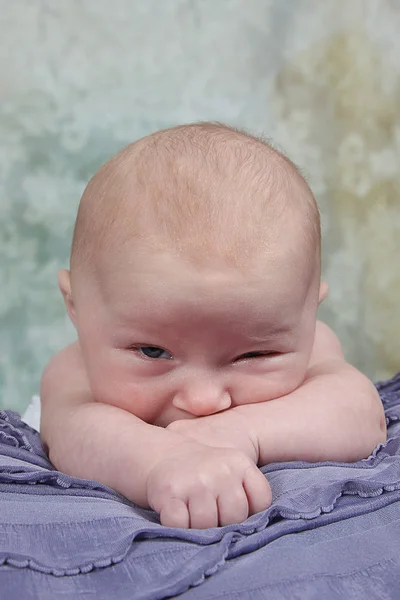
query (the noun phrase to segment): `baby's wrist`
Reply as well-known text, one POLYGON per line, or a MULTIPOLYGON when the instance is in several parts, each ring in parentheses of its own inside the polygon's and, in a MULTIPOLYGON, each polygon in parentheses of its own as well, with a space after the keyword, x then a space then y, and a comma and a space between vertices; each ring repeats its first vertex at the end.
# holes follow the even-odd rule
POLYGON ((240 425, 240 430, 244 432, 247 442, 247 446, 250 450, 251 456, 247 453, 248 456, 258 465, 260 454, 260 447, 256 424, 252 418, 248 405, 241 405, 231 409, 232 414, 239 423, 240 425))

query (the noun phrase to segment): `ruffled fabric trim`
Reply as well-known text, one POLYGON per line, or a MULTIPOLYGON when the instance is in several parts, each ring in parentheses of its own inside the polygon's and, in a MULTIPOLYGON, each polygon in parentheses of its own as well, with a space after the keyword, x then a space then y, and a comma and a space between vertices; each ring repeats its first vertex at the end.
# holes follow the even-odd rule
POLYGON ((18 448, 25 450, 29 452, 33 452, 32 446, 23 432, 21 426, 23 423, 18 417, 17 413, 11 413, 11 411, 0 410, 0 444, 2 444, 18 448), (11 423, 11 416, 14 414, 18 424, 18 427, 11 423))
MULTIPOLYGON (((239 542, 245 542, 244 538, 264 533, 270 524, 275 523, 277 519, 293 520, 298 522, 298 527, 291 527, 291 533, 304 531, 309 528, 304 522, 313 520, 322 515, 331 513, 342 496, 358 496, 365 499, 378 497, 386 493, 398 491, 400 487, 400 483, 386 486, 372 490, 368 493, 361 490, 350 489, 340 491, 329 506, 320 506, 311 512, 300 512, 277 507, 273 507, 264 513, 259 513, 263 522, 256 526, 246 522, 239 525, 216 529, 216 539, 207 541, 206 543, 222 544, 221 555, 218 561, 202 573, 189 587, 200 585, 206 577, 213 575, 229 560, 247 551, 242 548, 240 552, 235 548, 239 542), (232 531, 236 527, 240 530, 232 531)), ((123 561, 129 552, 132 545, 138 536, 143 539, 148 537, 155 538, 167 537, 184 540, 186 531, 178 530, 173 530, 172 535, 169 529, 159 525, 157 533, 153 528, 133 533, 122 552, 117 555, 112 554, 95 560, 88 561, 81 565, 68 568, 62 568, 46 565, 30 557, 0 552, 0 565, 6 565, 23 569, 27 568, 45 574, 52 575, 56 577, 73 576, 80 574, 86 574, 95 569, 103 569, 123 561)), ((379 506, 400 501, 400 493, 396 493, 387 503, 383 503, 379 506)), ((287 533, 284 531, 259 545, 263 545, 287 533)), ((339 515, 335 518, 329 521, 334 522, 342 519, 343 515, 339 515)), ((371 511, 370 509, 357 512, 361 514, 371 511)))
POLYGON ((129 550, 129 547, 121 556, 103 559, 88 563, 80 567, 67 569, 59 569, 48 567, 39 563, 33 559, 23 559, 20 557, 16 558, 12 556, 8 556, 0 557, 0 566, 7 565, 13 567, 24 569, 30 569, 41 573, 58 577, 73 576, 81 574, 86 574, 95 569, 109 567, 122 561, 125 557, 129 550))

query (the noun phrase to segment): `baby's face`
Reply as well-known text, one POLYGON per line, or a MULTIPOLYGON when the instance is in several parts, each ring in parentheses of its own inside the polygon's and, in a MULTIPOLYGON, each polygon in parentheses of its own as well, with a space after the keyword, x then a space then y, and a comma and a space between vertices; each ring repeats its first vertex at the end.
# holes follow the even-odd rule
POLYGON ((244 273, 221 264, 199 267, 167 252, 163 254, 145 254, 116 261, 113 269, 106 270, 97 284, 86 284, 76 293, 75 304, 77 329, 93 393, 97 400, 123 408, 147 422, 166 427, 171 421, 209 415, 239 405, 262 402, 282 396, 296 389, 304 380, 314 339, 319 285, 316 279, 311 283, 299 275, 299 266, 279 258, 244 273))

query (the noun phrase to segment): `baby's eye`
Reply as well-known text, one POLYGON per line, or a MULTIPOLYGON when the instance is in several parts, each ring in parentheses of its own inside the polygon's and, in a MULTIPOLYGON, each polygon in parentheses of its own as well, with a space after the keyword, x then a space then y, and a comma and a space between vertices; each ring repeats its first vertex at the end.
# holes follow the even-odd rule
POLYGON ((148 346, 142 346, 137 348, 140 354, 148 358, 156 359, 160 358, 167 359, 171 359, 172 357, 169 352, 163 349, 158 347, 148 346))
POLYGON ((278 353, 276 352, 266 352, 258 351, 260 352, 254 351, 256 352, 249 352, 241 355, 235 360, 237 361, 249 359, 254 358, 260 358, 274 356, 278 355, 278 353))

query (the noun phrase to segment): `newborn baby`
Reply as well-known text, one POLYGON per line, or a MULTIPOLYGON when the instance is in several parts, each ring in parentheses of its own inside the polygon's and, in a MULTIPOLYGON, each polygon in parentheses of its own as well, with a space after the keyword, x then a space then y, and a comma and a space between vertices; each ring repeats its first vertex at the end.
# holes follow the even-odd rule
POLYGON ((292 162, 258 138, 217 124, 203 123, 163 130, 131 144, 105 164, 88 184, 80 204, 73 239, 70 270, 59 272, 59 284, 70 317, 76 328, 79 340, 53 357, 43 374, 41 390, 42 409, 41 435, 54 465, 65 473, 102 482, 138 504, 158 511, 162 525, 203 528, 240 522, 271 505, 271 493, 267 479, 256 466, 275 461, 355 461, 368 456, 375 447, 386 439, 385 419, 380 399, 372 383, 344 360, 342 349, 334 333, 317 319, 317 307, 327 294, 327 286, 320 281, 320 226, 318 209, 309 187, 292 162))

